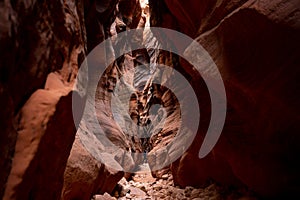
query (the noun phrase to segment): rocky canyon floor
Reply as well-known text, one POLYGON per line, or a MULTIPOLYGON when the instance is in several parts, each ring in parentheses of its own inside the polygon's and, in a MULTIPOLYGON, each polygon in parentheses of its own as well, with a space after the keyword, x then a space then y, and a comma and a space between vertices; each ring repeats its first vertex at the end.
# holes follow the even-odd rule
MULTIPOLYGON (((154 199, 157 200, 161 199, 170 200, 176 199, 177 200, 190 200, 188 199, 197 200, 257 200, 258 198, 252 193, 248 190, 244 188, 235 188, 225 187, 218 184, 212 181, 209 182, 204 186, 200 188, 196 188, 189 186, 185 188, 181 188, 174 185, 173 180, 173 176, 169 173, 163 175, 160 179, 152 177, 151 172, 147 170, 142 170, 142 171, 135 173, 129 181, 124 178, 120 180, 112 196, 107 193, 103 195, 95 195, 91 200, 134 200, 150 200, 154 199)), ((146 165, 144 165, 144 169, 148 169, 146 165)))

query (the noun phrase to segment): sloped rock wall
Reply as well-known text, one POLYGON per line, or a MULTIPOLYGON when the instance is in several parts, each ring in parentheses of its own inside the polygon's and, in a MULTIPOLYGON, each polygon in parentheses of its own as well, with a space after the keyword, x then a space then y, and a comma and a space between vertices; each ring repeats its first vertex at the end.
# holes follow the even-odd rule
POLYGON ((1 125, 3 132, 0 137, 1 145, 0 156, 1 164, 0 187, 0 196, 3 195, 6 180, 10 171, 12 159, 17 136, 18 121, 15 117, 32 94, 39 88, 43 88, 48 74, 52 71, 59 70, 63 80, 67 83, 72 81, 76 72, 77 64, 77 56, 74 62, 74 54, 79 54, 84 51, 84 37, 85 31, 82 23, 83 13, 83 2, 73 3, 56 1, 49 5, 46 1, 16 1, 12 2, 3 0, 0 4, 1 14, 1 36, 0 40, 1 46, 1 63, 0 68, 1 72, 0 89, 1 100, 4 106, 4 112, 1 112, 1 125))
MULTIPOLYGON (((299 146, 299 107, 297 103, 299 99, 299 84, 297 80, 299 73, 299 62, 297 58, 299 54, 299 27, 300 17, 299 13, 300 5, 298 1, 204 1, 183 2, 167 0, 163 1, 150 1, 150 5, 163 5, 152 10, 152 25, 167 27, 180 31, 196 39, 211 55, 218 67, 224 81, 228 104, 225 126, 220 139, 212 152, 202 160, 198 159, 198 153, 206 131, 210 113, 206 108, 210 106, 208 96, 202 95, 199 101, 201 108, 201 126, 197 136, 191 148, 177 162, 173 163, 172 168, 175 182, 181 186, 192 185, 202 185, 209 177, 221 182, 242 183, 262 196, 296 195, 300 184, 295 180, 299 179, 297 155, 300 151, 299 146)), ((204 93, 205 89, 201 83, 201 77, 191 74, 192 78, 191 84, 198 91, 204 93)), ((181 59, 180 63, 183 69, 189 73, 192 68, 187 62, 181 59)))
POLYGON ((4 110, 0 114, 0 125, 2 132, 0 139, 0 198, 5 194, 4 199, 60 199, 63 184, 64 172, 75 135, 76 130, 74 125, 72 113, 72 95, 71 91, 78 68, 87 53, 97 44, 105 39, 108 35, 107 29, 114 20, 117 1, 45 1, 21 1, 1 1, 0 6, 1 13, 0 24, 1 28, 0 33, 1 54, 0 75, 0 100, 4 110), (55 70, 55 74, 48 74, 55 70))

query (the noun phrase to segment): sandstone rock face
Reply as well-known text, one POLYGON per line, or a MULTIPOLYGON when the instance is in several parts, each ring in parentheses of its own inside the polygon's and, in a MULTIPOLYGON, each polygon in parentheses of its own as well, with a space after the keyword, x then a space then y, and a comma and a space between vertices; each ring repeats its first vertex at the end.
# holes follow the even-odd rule
MULTIPOLYGON (((79 126, 77 133, 78 137, 75 142, 69 158, 65 173, 64 187, 62 197, 62 199, 75 199, 73 198, 86 199, 91 198, 93 194, 106 192, 111 193, 118 181, 123 177, 124 173, 132 170, 142 161, 141 157, 132 155, 130 151, 140 152, 140 146, 138 142, 134 143, 126 133, 133 130, 130 123, 125 124, 124 120, 130 120, 129 114, 119 97, 123 97, 127 93, 134 92, 132 88, 132 72, 134 65, 132 54, 127 54, 107 67, 105 74, 96 73, 90 66, 87 70, 81 69, 76 87, 87 101, 82 103, 86 106, 83 114, 83 118, 79 126), (118 89, 116 89, 117 83, 122 76, 124 81, 120 84, 118 89), (113 143, 116 148, 106 147, 107 143, 113 143), (89 81, 84 81, 87 76, 89 81), (115 121, 114 117, 120 119, 115 121), (111 100, 115 97, 115 101, 111 100)), ((105 54, 100 59, 108 63, 115 60, 115 52, 121 49, 114 49, 114 45, 120 40, 115 34, 127 28, 132 28, 139 25, 135 22, 140 20, 140 5, 138 1, 123 1, 118 4, 121 13, 111 13, 112 17, 109 20, 116 19, 110 28, 108 21, 101 26, 103 39, 107 37, 111 34, 115 36, 114 40, 108 43, 109 48, 105 48, 105 54), (130 9, 126 9, 128 5, 130 9), (126 17, 128 21, 124 20, 126 17)), ((95 15, 101 22, 107 13, 102 10, 106 7, 98 2, 95 15)), ((125 43, 120 47, 125 47, 131 48, 130 44, 125 43)), ((117 1, 111 1, 108 10, 117 1)), ((87 48, 94 47, 95 43, 91 43, 87 48)), ((101 34, 91 36, 96 38, 100 36, 101 34)), ((94 5, 90 5, 92 9, 94 5)))
POLYGON ((77 137, 73 145, 68 162, 64 177, 64 186, 61 199, 69 200, 74 199, 90 199, 92 196, 92 194, 100 194, 106 192, 111 193, 115 186, 118 181, 123 177, 124 173, 123 171, 115 171, 115 169, 110 169, 98 161, 92 156, 85 149, 81 143, 79 138, 77 137))
POLYGON ((54 91, 38 90, 33 94, 20 111, 19 116, 20 122, 18 128, 18 136, 12 165, 12 169, 8 180, 4 199, 19 199, 23 198, 28 199, 32 198, 43 199, 47 198, 51 199, 59 197, 61 192, 64 168, 75 134, 75 126, 70 126, 73 122, 72 114, 70 106, 72 95, 63 96, 58 92, 54 91), (49 150, 49 144, 51 144, 51 150, 49 150))
POLYGON ((107 30, 114 19, 117 0, 112 1, 75 1, 55 1, 51 2, 33 1, 18 1, 14 2, 4 1, 0 3, 0 42, 1 46, 0 83, 0 104, 5 105, 0 115, 0 125, 2 132, 0 139, 0 198, 5 193, 4 199, 60 199, 63 183, 64 172, 69 153, 71 149, 75 134, 75 128, 72 113, 72 88, 78 67, 83 60, 85 54, 108 35, 107 30), (48 74, 55 70, 55 74, 48 74))
MULTIPOLYGON (((139 69, 134 68, 140 65, 148 63, 150 58, 145 47, 142 29, 138 32, 129 40, 117 34, 127 29, 136 28, 143 28, 145 25, 145 16, 141 17, 141 9, 139 1, 133 0, 131 1, 120 1, 118 5, 119 11, 115 20, 110 29, 110 33, 114 38, 106 44, 110 47, 104 49, 108 62, 114 61, 105 70, 102 75, 96 71, 98 69, 81 70, 78 76, 78 82, 77 86, 88 98, 82 122, 80 126, 79 136, 83 144, 94 157, 98 160, 105 160, 114 164, 118 170, 123 167, 124 171, 131 172, 143 162, 144 158, 142 154, 145 149, 140 138, 137 133, 137 125, 147 122, 148 117, 136 119, 134 117, 139 117, 142 111, 149 111, 145 107, 145 102, 143 102, 143 107, 138 110, 138 102, 145 97, 142 90, 148 79, 143 77, 141 71, 149 73, 149 67, 145 67, 144 71, 139 69), (123 48, 131 50, 115 60, 114 59, 119 56, 119 53, 123 48), (126 99, 128 95, 132 98, 130 105, 126 99), (142 49, 135 50, 135 46, 142 46, 142 49), (83 81, 88 75, 88 82, 83 81), (111 158, 107 158, 109 154, 111 154, 111 158), (112 143, 113 147, 108 145, 112 143)), ((95 61, 106 64, 105 59, 95 56, 95 61)), ((141 126, 142 132, 147 132, 141 126)), ((93 64, 93 58, 89 61, 93 64)))
MULTIPOLYGON (((284 1, 280 0, 272 1, 204 1, 186 3, 165 0, 160 7, 161 12, 157 13, 158 8, 152 10, 152 25, 172 28, 183 32, 196 39, 210 54, 219 68, 226 88, 228 106, 225 126, 220 139, 218 143, 210 154, 202 160, 198 159, 198 153, 206 131, 210 113, 205 107, 210 106, 208 95, 199 97, 199 103, 201 107, 201 118, 200 129, 192 146, 177 162, 173 163, 172 168, 175 182, 181 186, 192 185, 200 185, 209 177, 221 182, 226 181, 233 183, 241 182, 249 187, 262 196, 296 195, 300 185, 295 180, 299 179, 297 155, 300 151, 298 143, 300 139, 297 133, 300 129, 299 122, 299 86, 297 79, 299 75, 299 61, 298 56, 300 52, 299 45, 300 17, 299 13, 300 5, 298 0, 284 1), (175 20, 180 26, 176 26, 175 20)), ((200 92, 205 93, 205 89, 202 85, 200 76, 190 74, 192 78, 191 84, 200 92)), ((191 66, 181 59, 180 62, 185 71, 189 73, 191 66)), ((150 5, 158 4, 158 2, 150 1, 150 5)))
MULTIPOLYGON (((0 19, 1 28, 0 39, 1 46, 0 83, 0 97, 2 105, 6 105, 0 115, 1 120, 0 125, 3 132, 0 137, 1 144, 0 157, 1 162, 0 185, 0 196, 3 196, 4 189, 11 166, 11 162, 14 152, 15 143, 17 138, 17 132, 18 122, 15 116, 21 109, 32 93, 33 93, 39 88, 43 88, 48 74, 52 71, 59 70, 65 82, 71 82, 76 71, 73 60, 72 55, 77 54, 83 51, 84 33, 83 25, 79 19, 83 17, 83 5, 80 1, 77 5, 70 2, 61 3, 57 1, 50 5, 44 2, 30 1, 18 1, 16 2, 4 1, 0 3, 1 16, 0 19), (76 8, 80 8, 77 13, 76 8)), ((77 59, 75 64, 77 65, 77 59)))
MULTIPOLYGON (((136 170, 137 165, 147 161, 153 171, 157 164, 170 161, 168 153, 181 154, 181 148, 173 148, 167 153, 163 148, 173 140, 180 126, 180 106, 172 91, 152 82, 156 68, 152 65, 144 67, 149 62, 167 65, 177 70, 185 76, 196 92, 201 110, 200 128, 192 145, 172 166, 151 173, 162 179, 171 168, 175 185, 182 186, 201 186, 211 179, 225 184, 245 185, 260 195, 268 197, 295 197, 299 189, 298 157, 299 149, 299 84, 300 5, 298 0, 217 0, 182 1, 176 0, 150 0, 151 25, 169 28, 182 32, 192 37, 206 49, 217 65, 224 81, 227 97, 227 117, 221 137, 212 152, 201 160, 197 156, 209 124, 211 112, 210 96, 202 78, 187 61, 169 52, 159 51, 161 35, 155 35, 149 31, 142 31, 122 44, 122 40, 116 34, 129 29, 147 27, 148 9, 144 1, 133 0, 59 1, 5 1, 0 2, 0 103, 3 107, 0 113, 0 197, 8 199, 89 199, 95 194, 110 193, 126 171, 136 170), (77 93, 72 90, 78 67, 93 48, 112 34, 113 39, 104 53, 97 57, 108 62, 114 60, 100 80, 98 75, 89 70, 87 85, 79 85, 77 93), (87 120, 81 122, 74 144, 75 130, 72 113, 72 98, 78 98, 81 103, 76 110, 79 114, 75 120, 77 126, 83 114, 87 120), (93 80, 98 80, 96 99, 86 101, 91 94, 89 86, 93 80), (83 112, 83 106, 95 103, 96 113, 83 112), (115 58, 122 48, 134 50, 119 58, 115 58), (105 149, 106 139, 110 140, 118 149, 105 149), (129 93, 129 102, 122 98, 129 93), (98 160, 109 162, 110 166, 105 165, 98 160), (149 137, 140 139, 140 133, 149 137), (96 124, 101 125, 104 130, 99 130, 96 124), (147 160, 142 153, 149 153, 147 160), (139 133, 135 125, 141 125, 139 133), (142 47, 134 51, 135 45, 142 47), (96 121, 90 120, 96 114, 96 121), (98 137, 101 133, 105 138, 98 137), (152 121, 152 126, 147 126, 152 121)), ((190 196, 199 197, 200 193, 187 187, 187 191, 177 188, 172 197, 179 199, 190 196)), ((133 196, 145 196, 144 189, 133 190, 133 196)), ((152 190, 158 197, 164 181, 152 190)), ((193 47, 187 46, 185 52, 192 55, 193 47)), ((182 137, 178 147, 189 137, 182 137)), ((170 195, 166 189, 162 194, 166 197, 170 195)), ((95 198, 111 198, 106 194, 95 198)))

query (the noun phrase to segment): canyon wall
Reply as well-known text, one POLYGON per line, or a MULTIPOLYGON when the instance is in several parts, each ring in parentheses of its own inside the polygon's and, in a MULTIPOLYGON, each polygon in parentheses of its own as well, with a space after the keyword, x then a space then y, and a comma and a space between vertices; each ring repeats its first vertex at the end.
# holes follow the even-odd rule
MULTIPOLYGON (((71 110, 57 109, 67 105, 71 100, 71 96, 65 91, 60 92, 52 91, 44 86, 48 75, 52 71, 59 71, 56 75, 58 80, 57 82, 61 81, 62 86, 67 87, 73 81, 77 68, 77 58, 80 53, 84 53, 85 40, 84 37, 85 31, 83 28, 83 10, 76 10, 83 7, 82 1, 77 4, 66 2, 65 3, 57 1, 50 4, 44 1, 39 2, 33 1, 1 1, 1 64, 0 69, 1 78, 0 82, 1 92, 1 105, 6 105, 1 113, 1 125, 3 131, 1 135, 1 155, 0 196, 3 195, 8 177, 12 164, 13 156, 20 157, 20 164, 16 164, 23 169, 17 169, 18 173, 22 174, 24 183, 34 179, 37 181, 31 184, 37 184, 41 174, 33 175, 33 171, 40 162, 39 158, 49 155, 55 155, 55 152, 51 153, 51 144, 55 146, 55 136, 57 133, 58 138, 66 139, 66 144, 61 150, 64 154, 61 159, 56 160, 58 167, 61 163, 61 168, 53 171, 62 174, 65 160, 68 156, 68 149, 70 149, 74 135, 71 110), (65 136, 59 136, 62 130, 58 130, 65 122, 68 126, 65 136), (48 138, 48 134, 53 134, 53 138, 48 138), (56 120, 62 120, 55 126, 56 120)), ((37 186, 25 186, 18 180, 16 180, 20 185, 19 189, 26 193, 26 197, 32 188, 37 186), (22 187, 29 187, 23 190, 22 187)), ((49 161, 54 158, 50 156, 49 161)))
MULTIPOLYGON (((108 36, 107 30, 114 19, 117 1, 50 1, 5 1, 0 2, 1 17, 0 42, 1 46, 0 85, 0 99, 3 110, 0 115, 2 133, 0 137, 0 197, 7 199, 60 199, 64 183, 64 175, 67 162, 75 137, 76 130, 73 119, 72 110, 72 94, 77 92, 72 90, 77 71, 85 56, 90 50, 108 36)), ((101 164, 97 164, 99 175, 107 170, 101 164)), ((113 188, 117 181, 111 183, 113 188)), ((92 192, 86 195, 91 196, 92 192)))
MULTIPOLYGON (((118 41, 116 34, 125 30, 145 27, 146 17, 137 0, 123 0, 33 1, 11 1, 5 0, 0 2, 0 105, 3 105, 0 114, 0 196, 4 199, 88 199, 97 193, 112 192, 118 181, 125 175, 120 165, 126 165, 130 171, 138 164, 144 162, 141 158, 132 156, 131 152, 149 153, 148 162, 153 169, 157 162, 155 153, 172 141, 180 125, 180 110, 177 99, 168 89, 151 83, 151 76, 143 77, 144 69, 136 70, 135 75, 130 72, 137 67, 151 61, 170 66, 182 73, 192 86, 197 96, 201 114, 197 135, 189 149, 175 162, 170 167, 176 184, 182 187, 190 185, 197 187, 205 185, 208 180, 212 179, 225 185, 234 185, 246 187, 263 197, 295 197, 299 189, 299 170, 298 158, 300 137, 298 133, 300 127, 299 105, 300 45, 300 4, 298 0, 187 0, 183 2, 178 0, 149 0, 151 26, 170 28, 188 35, 204 47, 216 64, 223 78, 227 97, 227 115, 223 131, 217 145, 205 158, 199 159, 198 153, 209 125, 211 114, 211 101, 207 87, 201 75, 197 73, 188 61, 172 53, 150 49, 151 45, 159 48, 158 43, 162 37, 148 33, 142 39, 139 34, 134 39, 144 45, 143 49, 133 51, 117 59, 108 69, 99 83, 97 97, 97 119, 109 135, 109 139, 124 151, 115 152, 113 162, 116 167, 112 169, 97 160, 87 151, 76 133, 77 118, 74 123, 72 114, 72 98, 76 98, 81 104, 76 110, 81 117, 87 96, 80 96, 73 87, 78 70, 84 59, 93 48, 111 35, 118 41), (118 92, 133 88, 128 111, 119 110, 121 117, 130 119, 143 126, 156 121, 152 129, 155 133, 146 140, 126 135, 127 125, 119 126, 112 116, 119 105, 114 106, 110 104, 117 81, 128 72, 123 85, 118 92), (164 113, 164 108, 167 112, 166 122, 160 123, 161 117, 164 113), (156 104, 162 104, 158 109, 153 114, 151 108, 156 104), (126 158, 122 155, 127 150, 126 158)), ((160 177, 169 167, 161 171, 153 171, 153 175, 160 177)), ((111 45, 109 49, 111 55, 120 50, 111 45)), ((193 53, 193 46, 187 46, 185 53, 193 53)), ((91 148, 98 148, 102 143, 91 143, 91 148)), ((83 135, 85 130, 83 125, 80 130, 83 135)), ((92 74, 92 78, 99 78, 97 74, 92 74)), ((98 56, 106 59, 105 55, 98 56)))
MULTIPOLYGON (((299 185, 298 181, 299 177, 297 157, 300 151, 299 146, 299 107, 297 103, 299 99, 299 58, 300 5, 298 0, 254 1, 233 1, 229 0, 219 1, 204 0, 196 1, 189 0, 184 3, 176 0, 150 1, 152 26, 167 27, 184 33, 193 38, 205 48, 216 63, 224 81, 227 98, 227 116, 223 132, 219 141, 211 153, 203 159, 198 159, 198 153, 207 129, 210 113, 206 107, 210 106, 210 100, 201 81, 201 76, 190 74, 192 78, 191 85, 202 94, 198 99, 201 110, 201 123, 196 139, 190 148, 179 160, 172 164, 172 171, 176 183, 181 186, 191 185, 198 186, 204 184, 206 180, 211 178, 224 183, 244 184, 254 191, 263 196, 298 195, 299 185)), ((181 58, 181 66, 187 73, 192 72, 192 66, 181 58)))

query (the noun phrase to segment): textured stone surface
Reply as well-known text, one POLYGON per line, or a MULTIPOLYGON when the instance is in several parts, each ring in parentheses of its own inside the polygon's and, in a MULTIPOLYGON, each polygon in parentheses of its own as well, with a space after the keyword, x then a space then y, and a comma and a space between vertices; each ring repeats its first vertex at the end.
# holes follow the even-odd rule
POLYGON ((117 198, 112 197, 107 193, 103 194, 105 195, 95 195, 93 198, 93 200, 114 200, 117 198))
POLYGON ((6 105, 0 115, 0 125, 2 132, 0 139, 0 165, 1 169, 0 176, 0 198, 3 194, 6 186, 5 199, 56 199, 60 198, 63 181, 63 174, 74 137, 75 130, 72 115, 72 95, 70 91, 78 68, 88 50, 103 40, 108 34, 106 30, 114 19, 114 13, 116 1, 75 1, 54 1, 50 3, 42 1, 2 1, 0 5, 1 14, 0 25, 1 62, 0 67, 0 97, 1 105, 6 105), (54 70, 55 74, 50 74, 46 83, 47 75, 54 70), (45 90, 36 90, 40 88, 45 88, 45 90))
POLYGON ((16 127, 18 126, 18 122, 15 116, 21 109, 32 93, 33 93, 39 88, 43 88, 48 74, 52 71, 59 70, 65 82, 70 82, 74 79, 73 74, 76 73, 77 61, 73 62, 73 55, 78 54, 83 51, 83 40, 84 28, 83 21, 78 19, 83 17, 83 6, 82 2, 74 3, 68 1, 64 3, 57 0, 51 4, 39 1, 2 1, 0 4, 1 15, 0 20, 0 42, 1 46, 0 83, 0 97, 2 105, 6 105, 3 111, 0 115, 1 120, 0 125, 3 131, 0 137, 1 144, 0 149, 1 170, 0 177, 0 196, 2 197, 4 191, 5 185, 11 166, 11 162, 14 152, 14 148, 17 137, 16 127))
POLYGON ((71 151, 67 166, 65 171, 64 180, 64 186, 61 199, 67 200, 76 199, 90 199, 93 194, 100 194, 106 192, 111 193, 118 181, 123 177, 124 173, 123 171, 117 171, 114 169, 110 169, 98 161, 92 156, 85 149, 78 138, 76 138, 71 151))
MULTIPOLYGON (((298 179, 299 129, 299 65, 300 6, 298 0, 201 0, 197 1, 187 0, 183 2, 176 0, 150 0, 151 25, 165 27, 180 31, 196 39, 210 54, 216 63, 222 75, 226 89, 228 104, 227 117, 224 129, 218 144, 206 158, 198 160, 198 153, 209 123, 210 109, 210 98, 203 80, 186 61, 173 54, 148 48, 154 44, 159 48, 156 40, 150 32, 135 35, 130 42, 142 44, 142 48, 121 57, 111 66, 100 82, 101 92, 97 94, 97 122, 86 121, 79 130, 88 133, 86 127, 89 122, 94 130, 98 129, 93 123, 102 123, 105 132, 110 140, 121 149, 110 154, 106 154, 102 142, 96 142, 94 135, 90 139, 92 153, 101 150, 98 160, 104 159, 113 163, 114 169, 110 169, 97 161, 76 142, 65 170, 75 131, 71 114, 71 88, 78 68, 87 53, 110 35, 114 35, 114 42, 109 46, 107 54, 98 57, 109 60, 114 59, 114 53, 120 49, 114 47, 120 41, 116 34, 130 28, 142 27, 146 25, 148 6, 141 8, 138 0, 120 0, 120 5, 116 6, 118 0, 74 1, 5 1, 0 2, 0 103, 3 107, 0 113, 0 128, 2 132, 0 138, 0 198, 5 193, 4 199, 54 199, 89 198, 96 193, 110 192, 122 174, 121 164, 130 170, 143 162, 145 158, 132 156, 132 152, 150 152, 148 160, 151 168, 158 162, 168 162, 169 156, 162 148, 171 142, 180 124, 180 112, 175 98, 164 88, 150 84, 154 66, 141 68, 132 74, 131 70, 150 61, 167 65, 176 69, 188 79, 196 91, 201 109, 200 129, 194 142, 187 152, 171 166, 175 184, 184 187, 188 185, 201 186, 209 179, 226 184, 243 184, 263 196, 287 195, 293 197, 299 189, 298 179), (122 75, 125 80, 117 92, 132 93, 129 106, 127 101, 121 106, 122 96, 111 105, 113 90, 122 75), (142 128, 146 134, 151 135, 150 139, 139 139, 136 134, 131 138, 129 132, 137 133, 132 124, 146 125, 149 121, 156 122, 150 129, 142 128), (159 114, 152 113, 154 103, 162 104, 167 112, 166 123, 162 122, 159 114), (158 158, 154 151, 162 151, 158 158), (118 112, 120 116, 112 116, 118 112), (124 123, 132 119, 131 123, 124 123)), ((180 199, 185 198, 181 191, 175 189, 172 198, 180 199)), ((152 173, 162 178, 169 168, 152 173)), ((181 153, 179 148, 174 148, 168 153, 175 154, 181 153)), ((76 95, 81 99, 83 106, 87 96, 76 95)), ((187 193, 198 198, 198 191, 187 193)), ((160 191, 164 188, 160 185, 152 189, 160 191)), ((163 108, 158 108, 157 113, 164 113, 163 108)), ((134 47, 125 43, 122 47, 134 47)), ((82 115, 82 107, 78 112, 82 115)), ((159 41, 161 35, 156 35, 159 41)))
POLYGON ((40 199, 57 199, 60 195, 62 187, 63 174, 66 163, 75 135, 75 127, 73 123, 71 108, 71 94, 61 97, 63 95, 56 91, 37 90, 30 98, 23 107, 19 114, 18 137, 10 175, 8 180, 4 199, 29 199, 33 198, 40 199))
MULTIPOLYGON (((210 177, 218 181, 235 183, 239 181, 263 196, 273 196, 284 195, 295 196, 299 187, 297 180, 300 174, 294 169, 298 168, 297 155, 300 151, 298 144, 300 137, 295 133, 299 132, 299 107, 297 103, 299 99, 299 84, 297 80, 299 73, 299 62, 297 58, 299 54, 299 32, 300 28, 299 1, 285 1, 281 0, 271 1, 202 1, 186 3, 165 0, 160 7, 153 10, 154 14, 151 21, 153 25, 167 27, 182 31, 197 40, 210 54, 216 63, 222 75, 227 93, 228 109, 224 130, 218 143, 214 149, 206 158, 198 160, 198 153, 206 131, 210 112, 206 107, 210 106, 209 100, 200 77, 194 74, 191 82, 194 88, 201 93, 200 103, 202 125, 193 144, 186 154, 173 164, 172 169, 175 182, 181 186, 201 184, 210 177), (178 27, 174 21, 180 22, 178 27)), ((179 60, 183 68, 189 74, 192 70, 191 66, 184 61, 179 60)), ((160 4, 151 0, 150 4, 160 4)))
MULTIPOLYGON (((173 178, 171 174, 165 174, 165 179, 155 179, 151 176, 150 172, 140 172, 133 176, 133 180, 127 181, 124 178, 120 180, 117 188, 111 198, 108 194, 100 197, 105 197, 109 199, 113 199, 116 198, 120 200, 139 199, 143 199, 147 200, 154 199, 166 199, 186 200, 190 199, 194 200, 209 199, 221 200, 222 199, 237 199, 241 200, 244 199, 255 200, 256 198, 248 191, 244 189, 234 188, 234 187, 229 190, 226 186, 222 186, 212 182, 208 182, 200 188, 196 188, 189 186, 182 188, 177 187, 179 186, 174 186, 173 182, 173 178)), ((101 196, 95 195, 94 200, 101 196)))

